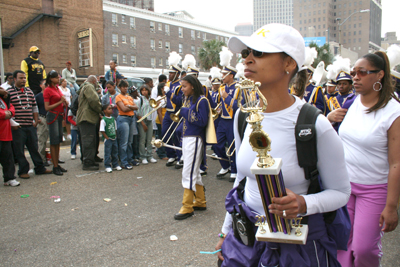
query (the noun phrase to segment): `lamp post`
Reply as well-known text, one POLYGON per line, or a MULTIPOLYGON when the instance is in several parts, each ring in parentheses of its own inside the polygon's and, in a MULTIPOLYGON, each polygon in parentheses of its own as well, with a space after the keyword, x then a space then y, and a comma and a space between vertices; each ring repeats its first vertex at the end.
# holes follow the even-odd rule
POLYGON ((369 9, 366 9, 362 10, 356 11, 351 14, 344 20, 340 23, 341 18, 336 18, 337 22, 338 22, 339 38, 339 55, 341 55, 341 26, 352 16, 357 13, 366 13, 371 11, 369 9))

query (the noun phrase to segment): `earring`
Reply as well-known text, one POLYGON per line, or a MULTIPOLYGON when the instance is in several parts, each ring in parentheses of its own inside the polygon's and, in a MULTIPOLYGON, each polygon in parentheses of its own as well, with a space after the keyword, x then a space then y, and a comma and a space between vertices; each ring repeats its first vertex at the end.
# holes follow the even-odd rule
POLYGON ((288 73, 289 75, 289 71, 285 71, 287 75, 288 73))
POLYGON ((373 90, 378 92, 379 91, 382 89, 382 85, 380 81, 378 81, 374 83, 373 86, 373 90), (375 89, 375 85, 378 84, 379 84, 379 89, 377 90, 375 89))

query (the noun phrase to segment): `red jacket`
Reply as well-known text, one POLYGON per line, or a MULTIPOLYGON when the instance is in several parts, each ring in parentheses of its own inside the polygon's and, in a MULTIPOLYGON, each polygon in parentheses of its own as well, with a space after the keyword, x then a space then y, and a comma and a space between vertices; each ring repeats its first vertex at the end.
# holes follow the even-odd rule
POLYGON ((14 115, 15 117, 15 111, 14 107, 10 102, 10 107, 8 110, 6 103, 0 97, 0 101, 1 101, 3 105, 0 104, 0 106, 6 107, 3 109, 4 108, 0 108, 0 141, 12 141, 12 135, 10 121, 9 119, 5 119, 6 111, 11 111, 13 117, 14 115))

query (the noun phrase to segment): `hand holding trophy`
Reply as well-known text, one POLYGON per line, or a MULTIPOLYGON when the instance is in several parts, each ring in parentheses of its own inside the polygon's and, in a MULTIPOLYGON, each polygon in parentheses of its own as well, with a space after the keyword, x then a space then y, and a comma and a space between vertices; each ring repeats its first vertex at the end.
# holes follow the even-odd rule
POLYGON ((286 190, 281 169, 283 161, 279 158, 273 158, 268 153, 271 149, 271 140, 268 134, 262 130, 261 123, 264 117, 262 113, 267 109, 267 101, 258 88, 261 84, 244 78, 236 87, 240 90, 238 100, 238 105, 241 111, 249 114, 246 120, 252 127, 252 131, 249 137, 249 142, 253 150, 258 153, 257 158, 251 166, 251 172, 255 175, 258 185, 266 216, 259 216, 256 225, 258 229, 256 236, 257 241, 264 241, 281 243, 304 244, 306 243, 308 232, 308 225, 300 225, 301 217, 294 219, 285 219, 285 210, 283 214, 283 218, 275 214, 269 212, 268 206, 272 203, 272 198, 286 196, 286 190))

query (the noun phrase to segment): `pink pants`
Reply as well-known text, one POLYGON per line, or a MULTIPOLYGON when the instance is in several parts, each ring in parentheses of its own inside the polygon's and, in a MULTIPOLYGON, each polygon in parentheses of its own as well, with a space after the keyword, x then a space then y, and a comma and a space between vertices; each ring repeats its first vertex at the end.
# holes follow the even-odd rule
POLYGON ((386 204, 387 188, 387 184, 370 185, 366 185, 351 183, 351 195, 347 205, 351 221, 352 227, 347 251, 338 251, 338 259, 342 266, 343 267, 378 267, 380 264, 380 260, 383 254, 382 251, 381 239, 384 235, 379 226, 379 218, 386 204))

